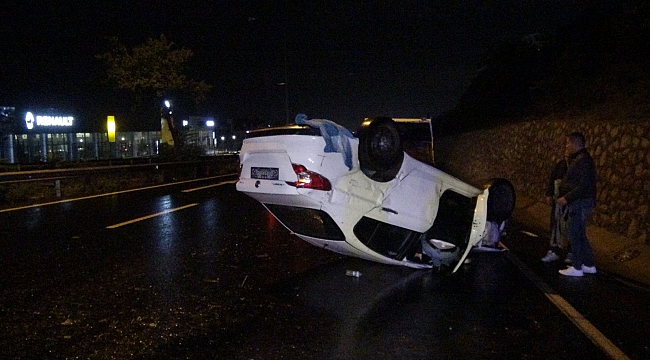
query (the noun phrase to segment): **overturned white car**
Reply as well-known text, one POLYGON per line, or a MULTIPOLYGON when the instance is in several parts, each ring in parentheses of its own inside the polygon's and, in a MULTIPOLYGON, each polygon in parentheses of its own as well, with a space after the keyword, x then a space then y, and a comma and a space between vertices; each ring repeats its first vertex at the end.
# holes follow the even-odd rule
POLYGON ((298 115, 295 125, 254 131, 243 143, 240 154, 241 173, 236 188, 262 203, 284 226, 300 238, 316 246, 339 253, 382 263, 418 268, 447 267, 457 270, 473 247, 480 247, 485 236, 487 222, 500 223, 510 217, 515 205, 515 193, 512 184, 504 179, 492 179, 483 190, 470 185, 410 156, 403 149, 404 133, 393 119, 385 117, 370 118, 365 120, 355 136, 346 129, 328 120, 309 120, 303 115, 298 115))

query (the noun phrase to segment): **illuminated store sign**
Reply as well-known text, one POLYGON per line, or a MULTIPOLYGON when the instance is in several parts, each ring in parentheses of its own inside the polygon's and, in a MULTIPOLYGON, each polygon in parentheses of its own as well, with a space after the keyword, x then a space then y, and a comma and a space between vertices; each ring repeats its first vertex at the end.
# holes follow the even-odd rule
POLYGON ((35 115, 31 112, 27 112, 25 118, 25 122, 28 130, 34 129, 34 126, 60 126, 69 127, 73 125, 74 118, 71 116, 49 116, 35 115))

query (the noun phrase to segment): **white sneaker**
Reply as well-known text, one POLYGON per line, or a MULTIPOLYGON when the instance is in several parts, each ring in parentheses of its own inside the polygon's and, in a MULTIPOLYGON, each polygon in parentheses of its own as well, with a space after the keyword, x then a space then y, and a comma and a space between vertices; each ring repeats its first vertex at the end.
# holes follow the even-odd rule
POLYGON ((541 257, 541 261, 546 263, 554 261, 559 260, 560 257, 556 254, 553 251, 549 250, 546 255, 542 258, 541 257))
POLYGON ((578 270, 576 269, 572 266, 571 266, 566 269, 560 270, 559 269, 559 273, 562 275, 576 277, 582 277, 583 275, 583 270, 578 270))
POLYGON ((583 273, 588 274, 596 274, 597 272, 596 267, 594 266, 591 267, 583 265, 582 268, 583 273))

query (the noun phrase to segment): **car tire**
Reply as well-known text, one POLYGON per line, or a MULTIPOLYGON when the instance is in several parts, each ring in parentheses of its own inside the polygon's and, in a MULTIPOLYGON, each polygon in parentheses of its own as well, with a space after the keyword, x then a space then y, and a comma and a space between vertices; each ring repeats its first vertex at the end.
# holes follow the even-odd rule
POLYGON ((514 187, 511 182, 506 179, 500 178, 495 178, 490 180, 486 186, 489 190, 489 193, 487 203, 487 221, 491 221, 500 223, 510 218, 515 208, 516 199, 516 195, 514 187))
POLYGON ((359 129, 357 134, 359 139, 359 149, 358 153, 360 166, 362 171, 373 180, 381 182, 388 182, 395 178, 400 169, 404 157, 402 140, 398 129, 394 121, 388 117, 367 118, 359 129))

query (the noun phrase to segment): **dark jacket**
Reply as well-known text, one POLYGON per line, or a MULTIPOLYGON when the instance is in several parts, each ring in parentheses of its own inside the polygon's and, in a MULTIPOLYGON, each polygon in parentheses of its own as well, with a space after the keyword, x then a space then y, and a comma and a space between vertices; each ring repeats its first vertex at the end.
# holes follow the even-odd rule
POLYGON ((561 180, 565 175, 567 171, 568 163, 567 159, 562 159, 557 163, 552 171, 549 176, 545 193, 546 197, 553 197, 555 194, 555 180, 561 180))
POLYGON ((560 196, 565 198, 568 203, 580 199, 596 198, 596 176, 595 165, 593 159, 585 148, 584 148, 569 156, 568 161, 568 168, 560 184, 560 196))

